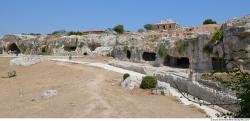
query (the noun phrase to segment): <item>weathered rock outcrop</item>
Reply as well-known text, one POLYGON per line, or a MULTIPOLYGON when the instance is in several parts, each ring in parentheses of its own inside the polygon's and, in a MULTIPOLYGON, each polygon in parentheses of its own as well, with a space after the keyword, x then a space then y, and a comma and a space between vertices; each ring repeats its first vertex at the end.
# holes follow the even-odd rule
POLYGON ((118 35, 106 33, 102 34, 72 35, 71 36, 61 35, 6 35, 0 38, 0 53, 9 53, 38 54, 67 55, 93 55, 112 56, 117 59, 121 60, 125 60, 133 62, 148 63, 154 66, 171 66, 181 68, 190 68, 194 71, 201 72, 211 71, 223 68, 231 68, 235 66, 235 64, 241 65, 242 69, 249 71, 250 70, 249 57, 249 53, 250 49, 249 45, 250 41, 250 21, 248 16, 245 17, 226 21, 223 25, 221 31, 223 31, 223 39, 217 43, 210 45, 213 34, 208 32, 200 33, 190 33, 185 36, 169 36, 175 31, 132 33, 118 34, 118 35))

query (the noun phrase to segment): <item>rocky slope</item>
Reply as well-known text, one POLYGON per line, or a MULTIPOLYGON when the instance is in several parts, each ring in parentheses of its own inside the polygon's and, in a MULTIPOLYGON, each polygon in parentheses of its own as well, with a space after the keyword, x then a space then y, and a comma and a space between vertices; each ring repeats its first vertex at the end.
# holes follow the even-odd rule
POLYGON ((249 15, 242 18, 229 20, 224 23, 221 29, 223 32, 223 38, 220 40, 212 41, 214 34, 208 32, 190 33, 184 37, 179 37, 169 36, 171 32, 155 32, 133 33, 127 33, 119 35, 111 34, 90 34, 78 36, 76 35, 69 36, 63 35, 6 35, 0 38, 0 53, 6 54, 7 53, 40 54, 63 55, 93 55, 112 56, 117 59, 130 61, 134 62, 149 63, 154 66, 170 66, 184 68, 190 67, 193 71, 199 72, 203 72, 217 70, 221 70, 234 67, 236 63, 246 71, 250 70, 249 57, 250 59, 250 26, 249 28, 250 22, 249 15))

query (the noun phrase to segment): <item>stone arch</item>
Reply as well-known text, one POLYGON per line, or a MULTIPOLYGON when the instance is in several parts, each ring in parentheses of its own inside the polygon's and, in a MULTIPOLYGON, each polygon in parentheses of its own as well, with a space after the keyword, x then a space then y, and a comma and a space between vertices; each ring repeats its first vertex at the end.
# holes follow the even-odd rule
POLYGON ((143 52, 142 58, 144 59, 142 60, 149 61, 155 61, 156 59, 156 53, 152 52, 143 52))
POLYGON ((17 54, 21 53, 21 52, 17 45, 15 44, 17 43, 12 43, 7 45, 7 50, 6 48, 7 52, 9 52, 17 54))

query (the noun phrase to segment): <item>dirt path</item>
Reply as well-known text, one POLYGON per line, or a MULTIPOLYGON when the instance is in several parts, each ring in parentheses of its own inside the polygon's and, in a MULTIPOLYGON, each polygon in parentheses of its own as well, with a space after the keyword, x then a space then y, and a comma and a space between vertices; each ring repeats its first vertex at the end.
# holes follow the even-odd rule
MULTIPOLYGON (((35 65, 27 67, 13 67, 10 69, 15 69, 18 75, 16 78, 6 79, 0 78, 0 117, 205 117, 205 114, 196 108, 185 106, 176 101, 174 97, 170 97, 150 95, 148 91, 138 89, 131 91, 121 88, 119 80, 123 75, 116 73, 107 70, 75 64, 69 64, 58 62, 52 62, 46 61, 35 65), (42 98, 43 92, 50 89, 56 90, 59 92, 56 96, 46 99, 42 98)), ((0 57, 0 73, 4 73, 11 68, 6 66, 5 67, 1 66, 3 64, 8 65, 8 59, 4 60, 0 57)))

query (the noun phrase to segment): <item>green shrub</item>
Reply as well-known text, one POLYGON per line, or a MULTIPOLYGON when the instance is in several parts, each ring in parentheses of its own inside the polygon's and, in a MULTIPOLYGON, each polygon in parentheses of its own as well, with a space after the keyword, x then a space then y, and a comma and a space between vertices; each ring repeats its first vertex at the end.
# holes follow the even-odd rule
POLYGON ((55 31, 48 35, 57 35, 66 33, 66 31, 64 30, 59 30, 55 31))
POLYGON ((67 33, 68 36, 75 35, 84 35, 84 33, 78 31, 78 32, 71 31, 67 33))
POLYGON ((82 48, 85 44, 86 43, 81 42, 78 46, 78 48, 82 48))
POLYGON ((213 19, 206 19, 203 23, 203 25, 210 24, 217 24, 217 22, 212 20, 213 19))
POLYGON ((153 29, 153 25, 151 24, 145 24, 144 27, 146 30, 152 30, 153 29))
POLYGON ((145 30, 141 28, 142 29, 138 29, 138 32, 143 33, 141 32, 145 32, 145 30))
POLYGON ((124 46, 123 49, 124 52, 128 52, 126 51, 130 49, 129 48, 128 46, 124 46))
POLYGON ((140 87, 143 89, 148 89, 155 88, 157 84, 157 79, 155 77, 151 76, 147 76, 145 77, 144 77, 141 83, 140 87))
POLYGON ((50 53, 48 52, 40 52, 42 53, 38 53, 38 55, 50 55, 50 53))
POLYGON ((124 26, 122 25, 118 25, 114 27, 113 30, 118 33, 120 34, 124 33, 125 29, 124 31, 124 26))
POLYGON ((213 34, 212 39, 211 37, 211 42, 214 44, 216 44, 223 40, 223 36, 224 32, 225 31, 221 30, 219 31, 218 31, 214 33, 213 34))
POLYGON ((206 44, 203 48, 203 52, 207 53, 209 55, 213 53, 213 45, 210 43, 206 44))
POLYGON ((123 80, 124 80, 130 76, 128 73, 125 73, 123 76, 123 80))
POLYGON ((188 40, 190 44, 194 45, 196 45, 194 44, 198 42, 198 38, 192 38, 188 40))
POLYGON ((243 74, 243 76, 240 80, 240 85, 239 83, 237 88, 243 90, 239 92, 241 93, 238 93, 237 97, 240 99, 241 99, 240 104, 241 108, 240 113, 239 111, 237 117, 244 118, 249 118, 250 116, 250 75, 248 73, 244 73, 246 74, 243 74))
POLYGON ((181 40, 177 41, 176 43, 179 54, 183 55, 181 54, 183 54, 185 50, 188 45, 189 44, 181 40))
POLYGON ((161 58, 165 56, 167 52, 167 50, 164 45, 160 45, 160 49, 159 47, 158 53, 161 58))

